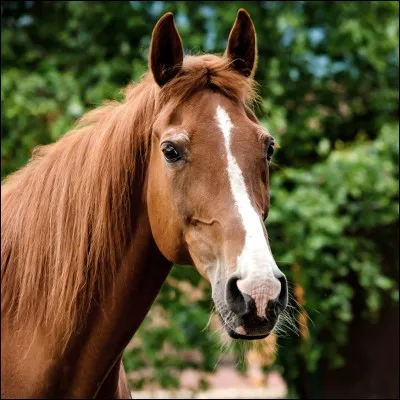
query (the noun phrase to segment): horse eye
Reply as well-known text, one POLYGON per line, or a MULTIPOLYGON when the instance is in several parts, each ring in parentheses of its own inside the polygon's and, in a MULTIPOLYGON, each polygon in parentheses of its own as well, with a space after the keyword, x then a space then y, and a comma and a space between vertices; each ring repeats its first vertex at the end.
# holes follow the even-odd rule
POLYGON ((272 156, 274 152, 274 143, 272 140, 269 144, 268 142, 266 153, 266 157, 268 161, 271 161, 272 156))
POLYGON ((167 162, 172 163, 177 161, 180 160, 181 157, 179 153, 171 144, 167 144, 162 150, 165 158, 167 162))

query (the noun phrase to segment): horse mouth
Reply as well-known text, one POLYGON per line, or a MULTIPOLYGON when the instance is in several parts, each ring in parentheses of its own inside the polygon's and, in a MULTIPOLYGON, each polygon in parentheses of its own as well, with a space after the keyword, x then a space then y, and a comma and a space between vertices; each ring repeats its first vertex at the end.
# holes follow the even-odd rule
POLYGON ((229 336, 234 339, 251 340, 258 340, 263 339, 269 336, 270 333, 265 334, 260 336, 256 336, 246 335, 239 334, 229 327, 227 326, 225 326, 225 328, 229 336))
POLYGON ((234 339, 249 340, 260 340, 265 338, 268 337, 271 332, 267 332, 266 334, 258 335, 245 335, 237 333, 234 329, 230 328, 224 320, 220 313, 219 312, 217 313, 222 323, 222 324, 230 337, 234 339))

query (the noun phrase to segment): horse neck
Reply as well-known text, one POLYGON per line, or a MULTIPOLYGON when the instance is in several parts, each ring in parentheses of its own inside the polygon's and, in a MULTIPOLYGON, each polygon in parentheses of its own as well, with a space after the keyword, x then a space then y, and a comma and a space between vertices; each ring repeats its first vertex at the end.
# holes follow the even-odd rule
MULTIPOLYGON (((5 391, 16 392, 19 396, 36 398, 58 396, 74 398, 94 398, 99 391, 104 391, 103 382, 110 389, 109 375, 111 370, 119 372, 119 363, 124 350, 146 315, 168 274, 172 265, 163 257, 155 243, 151 232, 146 202, 141 200, 136 200, 133 205, 136 211, 132 225, 129 245, 112 283, 104 299, 100 302, 93 301, 84 328, 73 336, 63 354, 55 354, 47 347, 47 343, 39 337, 35 343, 31 343, 26 332, 16 341, 23 353, 27 352, 23 360, 23 372, 17 372, 25 378, 16 389, 15 385, 2 387, 5 391)), ((12 331, 2 324, 2 362, 9 365, 9 374, 19 370, 21 356, 15 357, 16 340, 12 331)), ((5 379, 10 385, 14 382, 12 377, 5 375, 5 379)), ((117 391, 118 379, 114 384, 117 391)), ((115 389, 111 387, 111 394, 115 389)), ((140 194, 140 198, 146 197, 140 194)))
POLYGON ((76 343, 72 344, 69 357, 76 358, 77 365, 76 374, 68 383, 70 388, 74 388, 73 381, 79 382, 79 391, 70 393, 74 396, 91 394, 97 388, 89 387, 82 391, 82 382, 87 382, 91 385, 98 383, 103 380, 121 357, 123 351, 140 325, 156 297, 172 266, 162 255, 158 249, 152 236, 148 217, 146 203, 142 203, 133 227, 132 238, 129 247, 115 278, 113 286, 106 298, 100 305, 94 306, 88 318, 87 328, 82 336, 77 339, 76 343))

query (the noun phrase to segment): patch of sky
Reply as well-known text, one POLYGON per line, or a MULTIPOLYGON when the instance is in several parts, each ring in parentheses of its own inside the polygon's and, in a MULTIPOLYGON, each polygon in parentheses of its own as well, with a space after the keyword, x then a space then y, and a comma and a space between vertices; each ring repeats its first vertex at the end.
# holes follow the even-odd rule
POLYGON ((164 8, 164 2, 162 1, 153 1, 150 10, 150 14, 155 18, 160 16, 164 8))
POLYGON ((176 16, 176 23, 177 27, 183 29, 187 29, 189 26, 189 21, 188 16, 182 13, 178 13, 176 16))
POLYGON ((296 34, 296 30, 295 29, 291 27, 287 27, 284 31, 281 40, 282 45, 286 47, 290 46, 295 38, 296 34))
POLYGON ((333 62, 331 66, 331 73, 334 74, 335 74, 348 70, 349 68, 348 62, 344 61, 335 61, 337 62, 333 62))
POLYGON ((321 27, 311 27, 313 28, 309 28, 307 34, 308 34, 308 38, 312 46, 315 47, 323 41, 326 35, 325 29, 321 27))
POLYGON ((291 68, 289 71, 289 76, 292 81, 297 81, 299 79, 300 73, 298 69, 296 68, 291 68))
POLYGON ((216 35, 217 37, 215 30, 213 31, 209 31, 207 34, 205 39, 204 40, 204 46, 206 51, 211 51, 215 49, 216 35))
POLYGON ((141 6, 140 2, 136 1, 129 1, 130 6, 135 10, 139 10, 141 7, 141 6))
POLYGON ((304 55, 304 58, 307 64, 307 68, 310 73, 319 78, 325 77, 329 74, 331 62, 330 58, 326 55, 316 55, 310 52, 306 52, 304 55))
POLYGON ((207 5, 200 7, 200 12, 204 18, 211 18, 215 16, 215 10, 209 6, 205 6, 207 5))
MULTIPOLYGON (((309 51, 302 56, 304 62, 305 60, 307 70, 317 78, 322 78, 340 73, 346 71, 354 77, 359 77, 359 71, 354 65, 350 56, 348 55, 344 55, 342 60, 334 61, 328 56, 323 54, 321 55, 317 55, 309 51)), ((295 75, 297 74, 289 72, 289 76, 293 79, 297 76, 295 75)))
POLYGON ((29 15, 25 14, 26 15, 23 15, 17 20, 16 25, 19 27, 23 27, 31 25, 34 21, 33 17, 29 15))
POLYGON ((349 72, 352 77, 355 78, 359 78, 360 74, 360 70, 356 67, 354 57, 352 53, 345 53, 343 56, 343 60, 341 61, 335 61, 332 66, 332 73, 339 73, 345 71, 349 72))
POLYGON ((205 24, 207 32, 204 39, 204 47, 205 51, 211 51, 215 49, 216 45, 216 40, 217 36, 216 29, 215 10, 208 6, 203 6, 200 8, 200 12, 205 19, 205 24))

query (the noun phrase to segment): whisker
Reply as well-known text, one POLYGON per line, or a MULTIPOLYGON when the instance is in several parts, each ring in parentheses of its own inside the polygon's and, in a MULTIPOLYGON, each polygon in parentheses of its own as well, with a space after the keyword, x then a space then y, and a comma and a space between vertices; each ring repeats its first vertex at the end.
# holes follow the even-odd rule
MULTIPOLYGON (((215 312, 213 309, 210 314, 207 322, 205 326, 201 331, 201 332, 205 332, 209 327, 212 319, 215 314, 215 312)), ((215 307, 214 308, 215 310, 215 307)))

